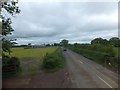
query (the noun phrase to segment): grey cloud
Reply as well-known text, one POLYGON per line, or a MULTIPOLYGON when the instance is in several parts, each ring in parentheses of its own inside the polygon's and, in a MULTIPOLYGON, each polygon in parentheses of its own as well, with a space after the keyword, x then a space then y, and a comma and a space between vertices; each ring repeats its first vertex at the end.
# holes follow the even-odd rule
POLYGON ((117 3, 97 3, 92 2, 84 3, 70 3, 64 2, 50 3, 43 3, 33 2, 35 3, 27 2, 20 2, 19 5, 21 9, 21 12, 17 17, 13 18, 13 26, 15 30, 12 35, 11 38, 17 38, 19 43, 30 43, 28 42, 37 43, 49 43, 58 42, 62 39, 67 38, 65 39, 69 39, 70 42, 90 42, 90 40, 96 37, 104 37, 109 38, 113 36, 117 36, 117 19, 116 21, 117 15, 117 3), (114 17, 116 17, 115 19, 114 21, 114 17))
POLYGON ((104 14, 105 13, 109 15, 111 12, 115 10, 115 7, 116 9, 118 4, 113 2, 107 2, 109 3, 101 2, 88 2, 90 3, 86 3, 85 8, 86 12, 90 14, 100 14, 103 13, 104 14), (93 13, 91 13, 91 12, 92 12, 93 13))

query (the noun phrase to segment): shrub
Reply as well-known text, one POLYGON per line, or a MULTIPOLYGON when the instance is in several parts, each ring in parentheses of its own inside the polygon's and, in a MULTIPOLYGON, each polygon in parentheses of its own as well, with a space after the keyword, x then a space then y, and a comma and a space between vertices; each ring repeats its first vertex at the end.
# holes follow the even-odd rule
POLYGON ((46 54, 46 55, 43 62, 43 67, 47 69, 51 69, 55 68, 57 63, 57 59, 55 57, 51 56, 49 55, 51 54, 46 54))
POLYGON ((43 59, 43 66, 42 64, 43 68, 43 69, 52 70, 53 70, 63 67, 64 63, 64 59, 62 53, 60 49, 57 49, 54 53, 50 54, 47 53, 43 59))

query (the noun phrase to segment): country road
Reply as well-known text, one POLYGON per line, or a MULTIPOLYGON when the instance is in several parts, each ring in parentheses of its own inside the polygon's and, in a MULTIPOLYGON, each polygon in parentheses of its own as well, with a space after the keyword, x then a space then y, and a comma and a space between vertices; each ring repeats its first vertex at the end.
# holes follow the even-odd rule
POLYGON ((64 55, 65 57, 68 70, 68 72, 69 72, 72 83, 72 87, 75 88, 118 88, 118 75, 115 73, 96 63, 91 60, 88 59, 70 50, 66 50, 68 51, 64 51, 64 55))

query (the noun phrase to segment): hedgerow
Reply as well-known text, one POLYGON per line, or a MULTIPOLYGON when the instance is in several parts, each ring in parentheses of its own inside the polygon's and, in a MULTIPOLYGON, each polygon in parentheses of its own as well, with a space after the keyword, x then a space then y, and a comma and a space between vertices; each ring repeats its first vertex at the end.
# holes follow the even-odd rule
POLYGON ((115 54, 115 52, 113 48, 115 48, 113 46, 109 45, 104 45, 96 44, 92 45, 88 44, 79 44, 77 45, 69 45, 68 48, 86 57, 94 61, 103 65, 105 64, 105 61, 108 62, 107 65, 110 61, 111 65, 112 66, 118 67, 118 61, 119 61, 115 54))
POLYGON ((44 70, 52 70, 53 71, 58 70, 58 69, 63 67, 64 65, 64 58, 62 52, 60 48, 58 48, 55 52, 50 54, 48 53, 44 56, 43 61, 43 62, 42 66, 44 70))

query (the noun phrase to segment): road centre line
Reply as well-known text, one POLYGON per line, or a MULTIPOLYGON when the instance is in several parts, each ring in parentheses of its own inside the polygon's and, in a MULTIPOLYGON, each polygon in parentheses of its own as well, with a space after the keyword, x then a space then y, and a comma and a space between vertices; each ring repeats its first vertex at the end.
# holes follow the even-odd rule
POLYGON ((114 88, 107 83, 107 82, 97 75, 97 77, 101 80, 111 88, 114 88))

